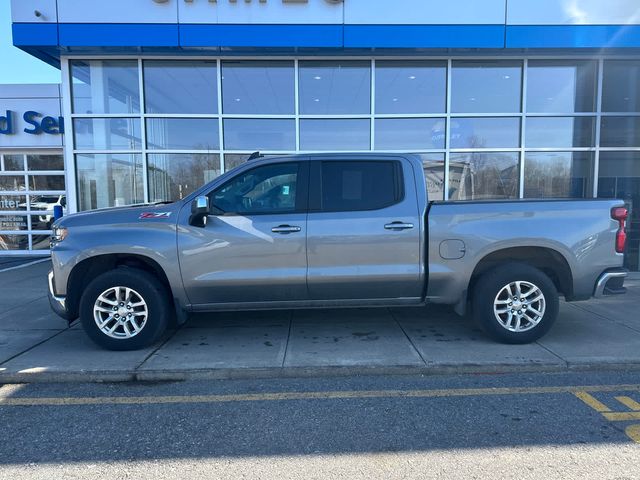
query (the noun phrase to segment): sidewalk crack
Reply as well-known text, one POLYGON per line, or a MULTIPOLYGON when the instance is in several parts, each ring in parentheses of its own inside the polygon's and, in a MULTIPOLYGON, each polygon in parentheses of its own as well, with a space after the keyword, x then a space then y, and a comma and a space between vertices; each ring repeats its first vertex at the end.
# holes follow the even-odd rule
POLYGON ((429 366, 428 365, 425 359, 422 355, 420 351, 416 346, 399 321, 396 317, 396 316, 390 308, 387 308, 387 310, 391 316, 403 333, 425 366, 429 366))
POLYGON ((294 314, 293 310, 290 311, 289 320, 289 325, 287 338, 284 350, 283 358, 281 366, 283 369, 285 366, 285 364, 291 336, 292 326, 294 314))

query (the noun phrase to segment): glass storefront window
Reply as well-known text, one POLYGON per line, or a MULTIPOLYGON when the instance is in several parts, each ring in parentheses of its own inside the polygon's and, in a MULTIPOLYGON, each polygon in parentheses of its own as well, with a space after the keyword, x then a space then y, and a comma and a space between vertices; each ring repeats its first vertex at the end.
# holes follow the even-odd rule
POLYGON ((28 178, 30 192, 31 191, 41 190, 46 191, 65 191, 65 179, 64 175, 29 175, 28 178))
MULTIPOLYGON (((636 117, 630 116, 623 117, 607 116, 601 117, 601 130, 600 145, 606 147, 640 147, 640 116, 636 117)), ((640 83, 638 87, 640 90, 640 83)))
POLYGON ((512 117, 478 117, 474 118, 466 117, 455 117, 450 119, 450 148, 516 148, 520 146, 520 119, 512 117))
POLYGON ((640 151, 634 151, 620 152, 600 151, 598 178, 598 198, 617 198, 623 200, 629 210, 629 217, 627 221, 628 238, 625 253, 625 267, 634 270, 640 270, 640 151))
POLYGON ((526 147, 543 148, 584 147, 590 147, 594 145, 594 133, 595 119, 592 117, 529 117, 526 121, 526 147))
POLYGON ((452 66, 451 79, 451 111, 463 113, 512 113, 521 111, 521 90, 522 62, 518 61, 454 61, 452 66))
POLYGON ((13 155, 9 154, 3 156, 4 171, 20 171, 24 170, 24 155, 13 155))
POLYGON ((364 61, 299 61, 299 96, 300 114, 370 114, 371 80, 371 67, 370 62, 364 61))
POLYGON ((64 163, 62 155, 45 155, 39 154, 37 155, 27 155, 27 166, 29 171, 50 171, 57 170, 64 171, 64 163))
POLYGON ((165 114, 217 114, 217 66, 215 61, 185 60, 172 61, 166 60, 144 60, 143 67, 145 108, 146 113, 165 114))
POLYGON ((25 190, 25 179, 24 175, 0 175, 0 191, 21 191, 25 190))
POLYGON ((376 113, 386 114, 431 113, 441 113, 446 111, 446 62, 414 61, 377 61, 375 65, 375 81, 376 85, 375 98, 375 107, 376 113))
POLYGON ((290 61, 222 61, 222 85, 223 113, 228 114, 294 114, 294 63, 290 61))
POLYGON ((144 197, 142 163, 141 155, 137 154, 76 154, 77 187, 79 210, 88 210, 107 207, 127 205, 144 202, 144 197))
POLYGON ((295 120, 283 119, 226 119, 223 121, 224 137, 224 148, 231 150, 261 150, 290 151, 295 150, 295 120))
POLYGON ((95 60, 79 61, 75 60, 70 62, 72 81, 72 105, 74 113, 85 114, 127 114, 140 112, 140 100, 138 76, 138 62, 134 60, 95 60))
POLYGON ((217 177, 221 172, 219 155, 201 154, 175 154, 148 154, 149 172, 148 176, 150 201, 173 201, 181 199, 217 177))
POLYGON ((198 118, 146 118, 146 137, 148 149, 203 150, 217 150, 219 147, 219 142, 218 119, 198 118))
POLYGON ((141 148, 140 120, 136 118, 76 118, 73 120, 75 149, 110 150, 133 150, 141 148))
POLYGON ((0 233, 0 251, 13 250, 27 250, 29 245, 28 235, 22 234, 6 234, 0 233))
POLYGON ((504 199, 518 198, 518 187, 519 171, 518 164, 519 154, 515 152, 491 152, 489 153, 474 153, 454 154, 450 155, 449 172, 449 189, 448 196, 450 200, 504 199))
POLYGON ((445 139, 444 135, 446 122, 444 118, 395 118, 389 119, 375 119, 375 150, 382 150, 430 149, 443 149, 445 145, 445 139))
POLYGON ((527 111, 538 113, 560 113, 591 112, 595 111, 596 95, 596 77, 597 63, 593 61, 534 60, 529 60, 527 71, 527 111))
POLYGON ((304 119, 300 121, 300 150, 316 150, 320 151, 339 150, 370 150, 370 121, 367 119, 304 119))
POLYGON ((602 93, 602 112, 640 112, 640 60, 608 60, 604 61, 602 93))
POLYGON ((420 154, 423 166, 423 170, 427 187, 428 199, 430 201, 444 200, 444 153, 429 153, 427 154, 420 154))
MULTIPOLYGON (((27 221, 27 215, 9 214, 0 214, 0 231, 18 231, 27 230, 28 226, 27 221)), ((0 250, 2 249, 0 246, 0 250)))
POLYGON ((589 152, 527 152, 525 156, 524 171, 524 198, 584 198, 592 196, 593 153, 589 152))

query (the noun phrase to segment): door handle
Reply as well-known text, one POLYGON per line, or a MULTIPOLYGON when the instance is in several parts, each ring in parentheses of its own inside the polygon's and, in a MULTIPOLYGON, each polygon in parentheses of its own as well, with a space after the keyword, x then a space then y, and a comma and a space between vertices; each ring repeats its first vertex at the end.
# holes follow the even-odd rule
POLYGON ((275 227, 274 227, 270 230, 274 233, 287 234, 291 233, 300 232, 301 231, 301 227, 297 226, 285 225, 280 225, 275 227))
POLYGON ((388 230, 398 231, 407 229, 411 229, 415 226, 414 225, 413 223, 408 223, 397 221, 396 221, 384 225, 384 228, 388 230))

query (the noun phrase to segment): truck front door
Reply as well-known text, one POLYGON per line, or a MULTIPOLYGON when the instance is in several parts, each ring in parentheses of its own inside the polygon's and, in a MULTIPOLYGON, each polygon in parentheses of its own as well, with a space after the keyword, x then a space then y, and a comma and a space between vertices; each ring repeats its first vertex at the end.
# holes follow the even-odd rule
POLYGON ((184 286, 191 303, 195 305, 284 301, 300 301, 308 298, 306 282, 306 213, 308 178, 308 162, 302 161, 263 164, 240 174, 209 193, 210 214, 204 227, 193 226, 182 220, 178 233, 178 250, 184 286))

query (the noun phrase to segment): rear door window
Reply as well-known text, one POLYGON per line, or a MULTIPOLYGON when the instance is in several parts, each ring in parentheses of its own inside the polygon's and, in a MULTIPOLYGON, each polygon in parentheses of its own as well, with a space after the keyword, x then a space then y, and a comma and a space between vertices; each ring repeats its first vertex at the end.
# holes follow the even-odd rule
POLYGON ((403 184, 401 164, 397 161, 323 161, 321 167, 320 210, 325 212, 378 210, 390 206, 402 200, 403 194, 403 184))

